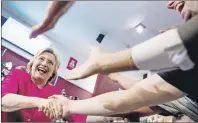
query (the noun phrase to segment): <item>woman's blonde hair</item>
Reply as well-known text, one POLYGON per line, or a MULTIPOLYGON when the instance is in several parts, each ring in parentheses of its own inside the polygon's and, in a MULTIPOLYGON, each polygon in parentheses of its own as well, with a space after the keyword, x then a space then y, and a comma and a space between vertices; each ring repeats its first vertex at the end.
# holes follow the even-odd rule
POLYGON ((48 82, 52 80, 55 76, 56 75, 58 70, 60 66, 60 60, 58 56, 54 51, 52 48, 44 48, 46 49, 39 50, 29 62, 27 65, 27 72, 29 72, 30 73, 34 62, 36 58, 45 52, 47 52, 53 54, 55 58, 55 63, 56 61, 55 65, 55 68, 52 75, 49 79, 48 82))

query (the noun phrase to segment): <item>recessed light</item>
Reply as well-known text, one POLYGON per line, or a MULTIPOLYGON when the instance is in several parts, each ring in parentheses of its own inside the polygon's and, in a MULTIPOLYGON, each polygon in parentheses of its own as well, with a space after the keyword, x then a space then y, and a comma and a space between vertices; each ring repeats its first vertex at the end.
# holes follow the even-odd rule
POLYGON ((143 32, 144 28, 147 28, 142 24, 141 23, 137 25, 136 28, 136 32, 140 34, 143 32))

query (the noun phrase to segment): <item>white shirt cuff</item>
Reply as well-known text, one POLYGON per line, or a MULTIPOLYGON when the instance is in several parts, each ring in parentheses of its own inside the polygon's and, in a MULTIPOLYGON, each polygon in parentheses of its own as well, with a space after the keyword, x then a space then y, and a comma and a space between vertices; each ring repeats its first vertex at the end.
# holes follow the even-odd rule
POLYGON ((132 55, 131 53, 134 62, 137 67, 138 68, 142 70, 160 70, 170 68, 178 67, 183 70, 188 70, 193 68, 195 64, 192 62, 187 53, 187 51, 183 44, 177 31, 177 29, 173 29, 166 32, 148 40, 142 43, 137 45, 132 48, 132 55))

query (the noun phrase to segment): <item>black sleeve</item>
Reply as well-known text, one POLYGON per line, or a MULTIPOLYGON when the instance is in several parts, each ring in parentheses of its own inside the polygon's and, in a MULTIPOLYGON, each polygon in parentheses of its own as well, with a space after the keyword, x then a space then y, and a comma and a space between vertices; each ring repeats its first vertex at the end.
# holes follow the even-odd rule
POLYGON ((198 95, 197 97, 198 91, 198 72, 197 67, 194 68, 190 70, 186 71, 184 71, 180 70, 180 69, 168 72, 160 73, 158 73, 159 76, 167 82, 171 84, 182 91, 190 95, 188 96, 190 97, 197 102, 198 102, 198 95))
POLYGON ((185 23, 179 26, 178 28, 178 32, 180 37, 184 44, 184 45, 186 48, 188 52, 188 54, 190 58, 194 63, 198 63, 198 57, 196 57, 196 53, 198 53, 198 15, 194 17, 185 23))

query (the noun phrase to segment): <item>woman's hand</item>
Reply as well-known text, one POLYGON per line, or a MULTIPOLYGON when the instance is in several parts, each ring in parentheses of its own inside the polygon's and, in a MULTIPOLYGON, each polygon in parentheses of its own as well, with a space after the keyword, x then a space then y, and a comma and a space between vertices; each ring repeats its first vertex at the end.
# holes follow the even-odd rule
POLYGON ((50 98, 52 99, 40 99, 37 104, 38 104, 37 106, 39 109, 39 111, 43 111, 46 115, 46 116, 51 117, 49 118, 54 120, 52 121, 59 120, 62 118, 63 110, 62 104, 56 99, 50 98))
MULTIPOLYGON (((56 100, 61 104, 62 108, 62 118, 64 118, 70 115, 69 102, 71 101, 69 99, 61 95, 54 95, 47 98, 56 100)), ((51 111, 53 108, 53 106, 51 106, 50 109, 51 111)))

